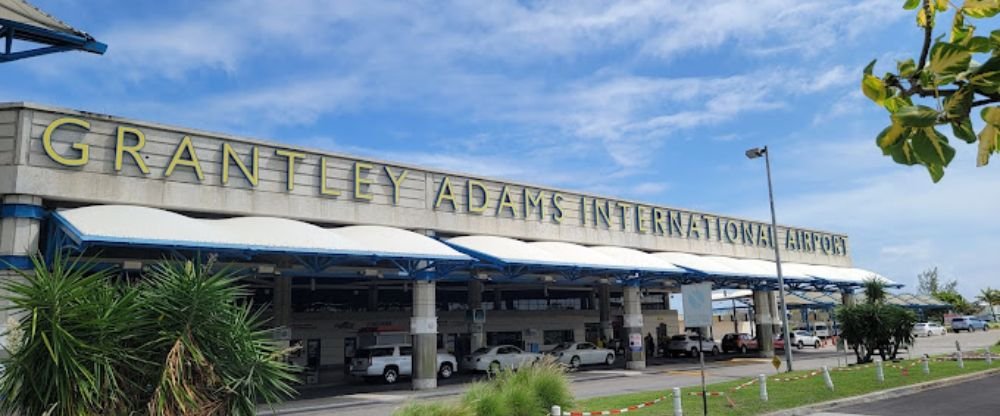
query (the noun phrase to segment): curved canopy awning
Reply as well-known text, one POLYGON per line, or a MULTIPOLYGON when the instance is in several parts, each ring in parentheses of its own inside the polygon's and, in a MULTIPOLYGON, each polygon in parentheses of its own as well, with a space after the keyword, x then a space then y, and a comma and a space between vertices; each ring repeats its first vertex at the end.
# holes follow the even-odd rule
POLYGON ((689 271, 661 258, 642 251, 630 248, 611 246, 596 246, 590 248, 608 256, 622 263, 632 265, 636 271, 651 273, 679 274, 690 273, 689 271))
POLYGON ((6 62, 51 53, 74 50, 78 50, 98 54, 104 54, 108 46, 97 41, 87 33, 74 28, 37 8, 24 0, 0 0, 0 38, 4 39, 6 45, 0 56, 0 62, 6 62), (42 45, 42 48, 14 51, 12 45, 14 40, 42 45))
POLYGON ((328 229, 304 222, 288 219, 268 217, 239 217, 223 219, 203 219, 190 217, 169 211, 139 206, 117 205, 98 205, 53 212, 53 217, 73 241, 82 245, 122 245, 144 247, 297 254, 368 257, 393 259, 473 261, 473 259, 432 238, 402 229, 374 226, 352 226, 328 229))

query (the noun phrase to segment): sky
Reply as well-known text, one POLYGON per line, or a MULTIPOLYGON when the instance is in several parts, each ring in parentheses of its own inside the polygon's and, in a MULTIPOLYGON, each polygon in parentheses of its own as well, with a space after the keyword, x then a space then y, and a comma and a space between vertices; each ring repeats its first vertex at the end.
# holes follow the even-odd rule
POLYGON ((975 167, 975 147, 956 142, 958 154, 942 181, 934 185, 923 168, 896 165, 876 147, 874 138, 888 123, 888 116, 860 93, 861 68, 877 57, 876 75, 895 68, 894 60, 918 56, 921 36, 912 13, 901 9, 902 1, 764 0, 581 2, 514 1, 189 1, 33 0, 34 4, 110 45, 106 55, 63 53, 0 65, 0 101, 29 101, 434 167, 768 221, 767 183, 762 160, 746 160, 745 149, 766 145, 771 149, 778 222, 849 234, 854 265, 879 272, 915 290, 917 273, 935 266, 968 297, 987 285, 1000 286, 1000 216, 1000 166, 975 167))

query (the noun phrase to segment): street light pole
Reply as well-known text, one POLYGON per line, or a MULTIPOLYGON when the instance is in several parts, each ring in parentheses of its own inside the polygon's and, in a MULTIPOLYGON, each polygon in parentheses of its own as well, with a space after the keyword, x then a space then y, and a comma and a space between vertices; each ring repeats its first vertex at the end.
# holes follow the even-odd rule
POLYGON ((785 286, 784 282, 778 240, 778 230, 776 220, 771 173, 768 148, 766 146, 761 149, 757 148, 751 149, 746 152, 748 158, 753 159, 763 155, 765 159, 771 217, 772 231, 772 243, 774 250, 779 290, 779 295, 781 306, 781 318, 783 329, 784 348, 787 370, 790 373, 793 369, 793 362, 791 348, 790 329, 788 323, 788 317, 787 306, 785 302, 785 286))

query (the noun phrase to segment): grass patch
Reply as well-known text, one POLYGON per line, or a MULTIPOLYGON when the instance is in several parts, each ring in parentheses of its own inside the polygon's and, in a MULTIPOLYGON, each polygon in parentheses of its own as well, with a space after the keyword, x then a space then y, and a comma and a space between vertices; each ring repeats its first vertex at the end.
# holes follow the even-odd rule
MULTIPOLYGON (((907 367, 916 360, 905 360, 898 365, 908 368, 908 375, 904 375, 902 370, 885 366, 885 383, 877 383, 874 367, 851 371, 832 371, 831 375, 836 391, 829 391, 824 384, 822 374, 805 379, 783 382, 772 381, 774 374, 768 374, 768 384, 769 402, 759 401, 759 386, 755 384, 734 392, 729 390, 750 380, 750 378, 708 385, 708 391, 725 391, 725 396, 708 398, 709 414, 754 415, 812 404, 845 397, 860 395, 876 391, 981 371, 988 369, 983 360, 965 360, 965 368, 960 370, 955 362, 930 362, 931 374, 925 376, 919 363, 912 367, 907 367), (730 401, 736 406, 731 408, 730 401)), ((627 413, 635 416, 672 414, 672 399, 668 390, 603 397, 580 401, 573 410, 597 411, 621 408, 652 400, 665 394, 669 397, 656 405, 627 413)), ((702 406, 702 397, 692 396, 688 392, 700 392, 700 387, 682 388, 682 400, 685 413, 699 413, 702 406)), ((782 373, 781 378, 807 374, 811 371, 798 371, 791 373, 782 373)), ((996 361, 991 368, 1000 368, 1000 360, 996 361)), ((1000 345, 992 349, 1000 352, 1000 345)))

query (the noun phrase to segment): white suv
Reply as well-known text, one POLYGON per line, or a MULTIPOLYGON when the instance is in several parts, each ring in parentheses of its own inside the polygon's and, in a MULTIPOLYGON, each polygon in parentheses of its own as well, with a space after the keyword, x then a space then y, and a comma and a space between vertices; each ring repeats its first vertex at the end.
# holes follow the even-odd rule
POLYGON ((692 357, 697 357, 698 353, 699 345, 701 345, 701 351, 711 353, 713 356, 719 354, 720 349, 717 343, 711 339, 704 339, 699 343, 700 335, 682 334, 672 336, 668 344, 668 353, 672 356, 678 356, 682 354, 686 354, 692 357))
MULTIPOLYGON (((361 348, 357 350, 351 362, 350 374, 367 378, 381 378, 385 383, 392 384, 398 381, 401 376, 412 376, 412 346, 405 344, 379 345, 361 348)), ((458 362, 453 354, 437 352, 437 367, 439 377, 443 379, 449 378, 454 374, 458 362)))

